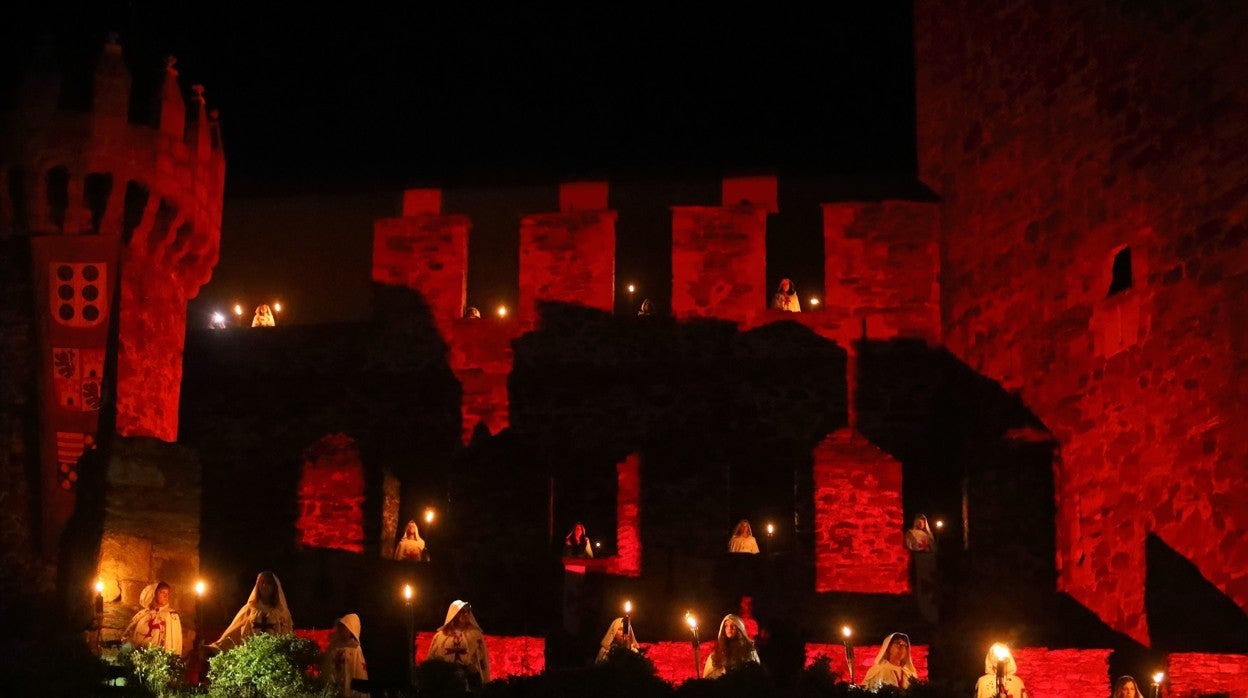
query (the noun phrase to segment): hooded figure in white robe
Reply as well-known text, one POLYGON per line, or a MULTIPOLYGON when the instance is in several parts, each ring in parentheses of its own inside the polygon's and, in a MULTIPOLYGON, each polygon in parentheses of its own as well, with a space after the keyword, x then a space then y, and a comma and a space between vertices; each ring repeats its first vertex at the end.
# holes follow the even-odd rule
POLYGON ((1024 683, 1017 675, 1017 664, 1007 648, 995 643, 989 650, 985 658, 985 674, 978 679, 976 686, 976 698, 1026 698, 1027 694, 1024 683), (1004 658, 998 659, 998 651, 1004 658))
POLYGON ((914 580, 914 592, 921 615, 930 622, 938 622, 939 610, 937 601, 938 593, 938 573, 936 557, 937 542, 925 515, 920 514, 914 518, 914 526, 905 533, 905 547, 911 551, 914 580))
POLYGON ((424 540, 420 537, 417 525, 414 520, 410 520, 407 525, 403 536, 399 541, 394 554, 394 560, 411 560, 418 561, 423 560, 426 545, 424 540))
POLYGON ((773 298, 772 308, 789 312, 801 312, 800 303, 795 287, 790 279, 784 278, 780 282, 773 298))
POLYGON ((1140 689, 1135 679, 1129 675, 1125 675, 1120 677, 1115 681, 1112 698, 1144 698, 1144 695, 1140 689))
POLYGON ((908 550, 915 552, 936 553, 936 539, 932 533, 925 515, 921 514, 915 517, 912 529, 908 530, 905 535, 905 544, 908 550))
POLYGON ((172 653, 179 655, 183 653, 182 633, 179 614, 169 606, 171 587, 161 580, 145 586, 140 595, 140 609, 133 617, 123 634, 124 640, 137 648, 159 646, 172 653))
POLYGON ((904 689, 908 688, 918 675, 910 653, 910 642, 908 636, 902 633, 893 633, 885 638, 873 664, 862 681, 862 686, 872 691, 878 691, 883 685, 892 686, 904 689))
POLYGON ((704 664, 702 678, 719 678, 729 671, 749 663, 760 663, 759 657, 753 643, 747 633, 743 619, 730 613, 721 622, 714 650, 709 655, 704 664))
POLYGON ((222 651, 230 649, 242 643, 254 634, 267 633, 280 635, 293 633, 293 622, 280 581, 274 573, 265 571, 259 574, 246 604, 239 610, 231 623, 216 642, 210 645, 222 651))
POLYGON ((270 308, 267 304, 262 304, 256 308, 251 327, 275 327, 275 318, 270 308))
POLYGON ((366 664, 360 644, 361 623, 357 614, 350 613, 337 620, 321 662, 321 674, 327 685, 335 691, 334 695, 344 698, 366 698, 369 694, 352 690, 352 679, 368 679, 366 664))
POLYGON ((469 604, 458 599, 449 606, 444 625, 437 630, 426 656, 426 661, 434 660, 451 663, 464 667, 469 673, 470 677, 479 677, 481 684, 490 682, 490 663, 483 633, 469 604))
POLYGON ((618 647, 636 653, 640 651, 640 647, 635 637, 631 621, 628 625, 626 633, 624 626, 624 617, 614 619, 602 640, 596 662, 602 662, 606 661, 612 649, 618 647))
POLYGON ((737 525, 729 542, 729 553, 758 554, 760 551, 756 540, 752 533, 748 520, 742 519, 737 525))

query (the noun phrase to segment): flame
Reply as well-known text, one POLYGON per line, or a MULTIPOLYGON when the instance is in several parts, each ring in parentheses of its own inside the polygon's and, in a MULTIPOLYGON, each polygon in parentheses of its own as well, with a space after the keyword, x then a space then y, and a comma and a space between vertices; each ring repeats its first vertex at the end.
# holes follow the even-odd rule
POLYGON ((274 302, 273 307, 274 312, 282 312, 282 304, 279 302, 274 302))
POLYGON ((998 661, 1003 661, 1010 657, 1010 652, 1007 646, 1001 643, 994 643, 991 648, 991 651, 998 661))
POLYGON ((935 522, 935 526, 938 530, 939 529, 943 528, 944 524, 943 520, 937 520, 935 522))
POLYGON ((104 590, 104 583, 101 578, 97 580, 95 584, 95 589, 98 594, 102 594, 104 590))
POLYGON ((409 584, 405 584, 403 588, 403 595, 405 600, 410 601, 413 596, 413 587, 409 584))
POLYGON ((504 318, 508 315, 508 310, 506 306, 502 306, 500 305, 497 310, 497 313, 500 318, 504 318))
POLYGON ((205 583, 200 579, 195 585, 194 589, 197 596, 202 596, 206 589, 205 583))
POLYGON ((627 286, 627 290, 630 294, 635 292, 636 288, 634 284, 628 284, 627 286))
POLYGON ((1160 685, 1165 678, 1164 672, 1155 672, 1152 677, 1153 683, 1156 685, 1160 685))
POLYGON ((624 605, 624 610, 626 614, 631 614, 631 612, 632 606, 631 601, 626 601, 624 605))
POLYGON ((818 306, 820 303, 819 299, 816 297, 812 297, 808 303, 812 306, 818 306))
POLYGON ((240 316, 243 314, 243 310, 241 304, 235 304, 233 309, 235 314, 240 316))
POLYGON ((685 613, 685 620, 691 629, 696 629, 698 625, 696 618, 690 612, 685 613))
POLYGON ((425 512, 424 518, 427 524, 431 524, 435 518, 435 511, 431 508, 427 508, 425 512))
POLYGON ((852 635, 852 629, 847 625, 842 627, 841 632, 844 638, 849 639, 852 635))

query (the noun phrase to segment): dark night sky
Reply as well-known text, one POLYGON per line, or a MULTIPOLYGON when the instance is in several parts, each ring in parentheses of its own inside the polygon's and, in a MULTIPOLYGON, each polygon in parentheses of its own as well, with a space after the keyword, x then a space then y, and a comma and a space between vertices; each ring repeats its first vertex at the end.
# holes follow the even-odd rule
MULTIPOLYGON (((138 91, 155 87, 163 54, 177 54, 184 85, 202 81, 209 104, 221 108, 228 167, 221 264, 191 309, 198 314, 236 298, 251 305, 281 294, 298 322, 356 319, 366 316, 372 219, 394 213, 403 186, 422 183, 509 189, 501 195, 532 212, 553 209, 553 183, 574 176, 611 177, 613 181, 682 180, 694 203, 715 203, 717 178, 724 172, 914 175, 914 113, 911 3, 876 3, 869 9, 830 4, 818 12, 778 12, 751 7, 575 6, 464 3, 434 8, 417 2, 384 12, 312 10, 310 4, 260 9, 227 3, 195 3, 193 16, 167 2, 101 2, 70 9, 52 4, 35 13, 3 10, 4 89, 10 95, 22 54, 50 29, 67 64, 87 64, 110 29, 119 31, 138 91)), ((514 297, 514 261, 506 261, 496 273, 470 269, 470 296, 514 297)), ((507 256, 509 216, 475 226, 474 253, 507 256)), ((625 250, 621 242, 619 274, 664 280, 649 267, 666 249, 625 250)), ((785 241, 779 238, 772 252, 783 256, 785 241)))

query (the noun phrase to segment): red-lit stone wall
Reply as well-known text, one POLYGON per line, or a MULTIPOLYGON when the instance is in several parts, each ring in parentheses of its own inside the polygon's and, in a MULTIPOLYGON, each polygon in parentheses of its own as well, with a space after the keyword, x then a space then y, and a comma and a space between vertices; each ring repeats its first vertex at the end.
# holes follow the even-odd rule
POLYGON ((519 334, 524 326, 517 318, 487 315, 479 319, 461 319, 449 324, 449 364, 462 386, 461 408, 463 437, 466 444, 479 423, 484 424, 493 435, 510 425, 507 379, 511 372, 513 363, 512 339, 519 334))
POLYGON ((298 493, 299 515, 296 525, 301 546, 344 550, 358 553, 363 552, 364 533, 362 508, 365 496, 364 469, 356 442, 344 433, 326 435, 302 453, 303 464, 298 493))
POLYGON ((902 474, 901 463, 871 444, 860 434, 844 428, 828 436, 814 450, 815 550, 816 592, 909 593, 909 554, 903 545, 902 474))
POLYGON ((466 216, 433 212, 410 212, 402 217, 375 220, 374 225, 372 280, 380 284, 409 288, 422 294, 443 337, 449 337, 451 324, 462 316, 466 299, 468 233, 471 224, 466 216))
POLYGON ((1008 2, 987 13, 975 2, 916 4, 919 156, 923 178, 943 200, 942 318, 946 343, 966 364, 1018 393, 1061 443, 1056 472, 1058 585, 1116 629, 1144 643, 1150 640, 1144 605, 1145 539, 1151 532, 1193 563, 1205 577, 1239 606, 1248 610, 1248 547, 1238 543, 1248 521, 1248 429, 1248 374, 1242 366, 1248 351, 1248 284, 1242 283, 1248 263, 1248 201, 1243 143, 1248 139, 1248 65, 1240 30, 1248 20, 1248 5, 1232 4, 1129 6, 1008 2), (1108 298, 1113 257, 1125 245, 1131 248, 1134 287, 1108 298))
POLYGON ((1012 652, 1018 667, 1018 675, 1024 682, 1029 696, 1042 697, 1083 698, 1104 698, 1110 691, 1108 674, 1110 649, 1077 649, 1013 648, 1012 652))
POLYGON ((609 559, 608 573, 630 577, 640 577, 642 569, 642 553, 640 512, 641 496, 641 467, 639 454, 632 454, 617 465, 617 506, 616 555, 609 559))
POLYGON ((488 314, 479 319, 463 319, 467 288, 468 239, 471 222, 466 215, 440 213, 441 191, 437 189, 417 189, 405 192, 402 217, 375 220, 372 278, 377 283, 411 289, 420 293, 428 305, 436 327, 448 346, 448 361, 462 388, 461 410, 463 438, 466 443, 478 424, 484 424, 493 434, 508 425, 508 401, 506 380, 511 368, 511 339, 519 332, 516 318, 501 318, 488 314))
POLYGON ((658 677, 669 683, 678 684, 699 676, 708 655, 714 648, 714 642, 701 642, 699 649, 699 662, 696 676, 694 672, 694 654, 691 640, 671 642, 639 643, 646 652, 646 657, 654 663, 658 677))
POLYGON ((524 215, 520 220, 519 317, 530 321, 536 317, 535 301, 546 300, 578 304, 610 312, 614 306, 615 230, 616 212, 603 210, 524 215))
POLYGON ((672 229, 672 312, 678 318, 717 317, 753 325, 757 316, 763 315, 770 300, 766 287, 766 207, 757 205, 738 205, 730 207, 678 206, 673 208, 672 229))
POLYGON ((887 201, 868 203, 829 203, 823 205, 825 285, 821 324, 825 336, 833 335, 845 346, 862 335, 863 320, 870 338, 915 337, 934 342, 940 339, 939 291, 938 279, 939 263, 938 230, 939 210, 934 203, 887 201))
MULTIPOLYGON (((1233 698, 1248 698, 1248 655, 1209 654, 1199 653, 1176 653, 1169 655, 1168 661, 1165 697, 1170 698, 1192 698, 1214 694, 1225 694, 1233 698)), ((1143 681, 1148 681, 1146 677, 1136 677, 1143 681)))
MULTIPOLYGON (((525 676, 541 673, 545 667, 545 640, 540 637, 514 636, 499 636, 486 634, 484 638, 489 655, 490 662, 491 680, 504 679, 511 676, 525 676)), ((424 661, 434 636, 434 632, 419 632, 416 639, 416 662, 424 661)))
MULTIPOLYGON (((805 647, 806 659, 806 666, 810 667, 819 656, 827 656, 831 661, 831 670, 844 680, 848 681, 848 673, 844 647, 842 644, 822 643, 807 643, 805 647)), ((861 682, 872 665, 880 649, 880 645, 854 645, 854 676, 856 682, 861 682)), ((911 645, 911 656, 920 679, 928 680, 928 645, 911 645)))
POLYGON ((219 140, 214 144, 215 123, 209 122, 200 88, 192 100, 198 116, 186 125, 184 104, 175 69, 168 67, 162 99, 162 127, 156 137, 155 173, 146 176, 131 163, 113 165, 114 180, 109 213, 120 222, 127 179, 141 180, 150 191, 144 210, 123 255, 118 369, 117 433, 127 436, 148 436, 176 442, 187 304, 209 280, 218 260, 223 198, 224 162, 220 157, 219 140))

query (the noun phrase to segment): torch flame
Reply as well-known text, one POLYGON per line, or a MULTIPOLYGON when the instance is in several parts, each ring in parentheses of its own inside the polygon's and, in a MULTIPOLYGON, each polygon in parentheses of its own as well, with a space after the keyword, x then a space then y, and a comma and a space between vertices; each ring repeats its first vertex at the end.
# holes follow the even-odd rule
POLYGON ((102 594, 104 590, 104 583, 101 578, 97 580, 95 584, 95 589, 98 594, 102 594))
POLYGON ((687 612, 685 615, 686 624, 687 623, 691 629, 696 629, 698 625, 695 617, 690 613, 692 612, 687 612))
POLYGON ((626 601, 624 605, 624 610, 626 614, 631 614, 631 612, 632 606, 631 601, 626 601))
POLYGON ((813 296, 810 300, 810 305, 813 306, 818 306, 820 302, 818 298, 813 296))
POLYGON ((628 293, 634 293, 636 289, 635 285, 633 284, 628 284, 627 289, 628 293))
POLYGON ((497 310, 497 313, 500 318, 504 318, 508 315, 508 310, 506 306, 500 305, 497 310))
POLYGON ((403 595, 406 600, 411 601, 413 594, 413 587, 409 584, 405 584, 403 590, 403 595))
POLYGON ((198 580, 194 588, 197 596, 202 596, 207 588, 205 584, 202 580, 198 580))
POLYGON ((432 508, 428 508, 425 512, 425 516, 424 516, 426 523, 431 524, 434 520, 435 516, 435 512, 432 508))
POLYGON ((1001 643, 995 643, 991 649, 993 654, 998 661, 1004 661, 1010 657, 1010 652, 1007 646, 1001 643))
POLYGON ((1152 677, 1154 685, 1160 685, 1165 678, 1165 674, 1162 672, 1155 672, 1152 677))
POLYGON ((771 523, 767 523, 766 526, 766 530, 768 535, 770 535, 774 534, 775 526, 771 523))
POLYGON ((851 637, 852 631, 850 627, 847 625, 843 626, 841 630, 843 637, 847 639, 851 637))
POLYGON ((275 312, 282 312, 282 306, 280 302, 275 302, 273 306, 274 313, 275 312))
POLYGON ((234 307, 234 312, 235 314, 240 316, 243 314, 243 310, 241 304, 235 304, 234 307))
POLYGON ((937 520, 935 522, 935 526, 938 530, 939 529, 943 528, 944 524, 943 520, 937 520))

